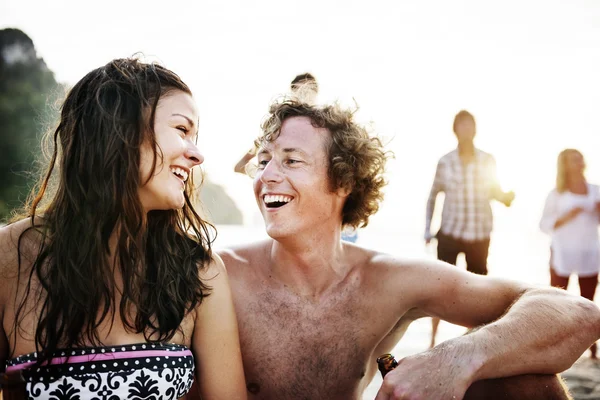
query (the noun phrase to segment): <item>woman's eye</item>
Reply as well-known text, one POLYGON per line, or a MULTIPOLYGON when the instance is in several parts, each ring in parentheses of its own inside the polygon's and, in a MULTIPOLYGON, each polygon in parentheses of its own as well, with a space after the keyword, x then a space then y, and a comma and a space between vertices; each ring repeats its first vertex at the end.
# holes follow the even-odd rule
POLYGON ((184 134, 181 136, 185 136, 189 131, 186 127, 182 126, 179 126, 175 129, 177 129, 181 132, 184 134))

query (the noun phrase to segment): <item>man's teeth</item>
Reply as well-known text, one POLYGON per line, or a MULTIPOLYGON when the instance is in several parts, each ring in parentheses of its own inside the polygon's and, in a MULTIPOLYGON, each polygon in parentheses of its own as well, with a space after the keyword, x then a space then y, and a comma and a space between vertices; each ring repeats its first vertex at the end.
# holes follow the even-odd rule
POLYGON ((178 167, 171 167, 170 170, 173 174, 175 174, 183 180, 184 182, 187 181, 188 177, 188 173, 183 169, 178 167))
POLYGON ((281 195, 265 195, 264 198, 264 202, 268 204, 269 203, 276 203, 274 202, 286 203, 290 202, 293 198, 291 196, 281 195))

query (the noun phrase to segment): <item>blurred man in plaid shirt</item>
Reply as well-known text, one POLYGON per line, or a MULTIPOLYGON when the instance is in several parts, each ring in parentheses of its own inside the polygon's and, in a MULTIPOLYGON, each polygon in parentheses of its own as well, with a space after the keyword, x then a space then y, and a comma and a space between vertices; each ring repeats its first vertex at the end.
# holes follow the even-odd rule
MULTIPOLYGON (((476 125, 474 117, 468 111, 462 110, 455 117, 453 127, 458 143, 457 148, 441 158, 438 163, 436 173, 427 204, 426 215, 425 242, 429 243, 434 236, 431 232, 431 221, 438 192, 444 192, 445 196, 440 229, 435 236, 437 240, 437 259, 456 265, 458 253, 465 253, 468 272, 487 275, 487 260, 493 221, 490 200, 495 199, 509 207, 515 197, 514 192, 503 192, 496 177, 496 163, 493 156, 476 148, 474 144, 476 125)), ((435 339, 439 319, 433 318, 431 346, 435 346, 435 339)))

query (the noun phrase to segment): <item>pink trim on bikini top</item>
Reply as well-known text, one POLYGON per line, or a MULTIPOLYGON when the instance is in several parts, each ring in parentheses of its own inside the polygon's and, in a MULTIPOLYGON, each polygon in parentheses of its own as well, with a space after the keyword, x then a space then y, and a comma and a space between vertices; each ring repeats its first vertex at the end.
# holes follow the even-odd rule
MULTIPOLYGON (((173 357, 192 356, 191 350, 188 349, 177 351, 161 350, 144 350, 98 353, 66 357, 55 357, 50 360, 50 365, 59 364, 66 364, 68 359, 68 364, 73 364, 97 361, 102 361, 120 359, 142 358, 149 357, 163 357, 161 356, 173 357)), ((6 367, 6 372, 13 372, 28 368, 36 363, 36 361, 30 361, 6 367)), ((46 361, 43 365, 48 365, 46 361)))

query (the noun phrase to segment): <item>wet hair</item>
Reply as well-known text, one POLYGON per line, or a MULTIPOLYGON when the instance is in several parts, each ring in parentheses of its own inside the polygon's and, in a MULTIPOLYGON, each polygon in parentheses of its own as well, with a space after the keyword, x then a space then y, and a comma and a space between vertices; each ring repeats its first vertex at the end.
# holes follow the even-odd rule
POLYGON ((316 79, 312 74, 308 73, 303 73, 294 77, 290 84, 290 89, 293 91, 297 90, 306 85, 311 85, 314 92, 318 93, 319 88, 318 87, 318 83, 316 79))
POLYGON ((569 155, 574 153, 579 155, 583 158, 582 154, 579 150, 569 148, 564 150, 559 153, 557 160, 556 190, 561 193, 567 190, 568 182, 567 164, 569 155))
POLYGON ((383 144, 379 138, 370 135, 366 128, 354 121, 354 112, 340 107, 338 103, 322 106, 316 106, 300 102, 292 98, 279 101, 271 105, 269 115, 262 125, 263 134, 254 142, 257 148, 265 144, 276 140, 285 120, 292 117, 308 117, 315 128, 324 128, 331 134, 327 145, 328 175, 330 190, 345 189, 350 193, 346 199, 342 213, 342 226, 362 227, 367 226, 369 217, 378 211, 379 205, 383 198, 382 188, 387 184, 383 176, 386 162, 391 153, 384 150, 383 144))
POLYGON ((456 133, 456 129, 458 124, 464 120, 469 119, 475 123, 475 119, 473 115, 469 112, 465 110, 460 110, 456 115, 454 119, 453 126, 453 132, 456 133))
POLYGON ((69 91, 62 105, 59 123, 54 132, 48 132, 53 146, 49 168, 22 213, 12 220, 29 217, 32 223, 18 239, 19 279, 26 279, 26 289, 18 308, 14 334, 24 329, 21 324, 26 313, 41 310, 34 337, 40 363, 57 349, 101 344, 97 329, 104 320, 114 323, 116 308, 127 331, 142 333, 147 341, 165 342, 171 339, 180 328, 183 318, 210 293, 210 288, 199 279, 198 271, 211 261, 212 226, 203 220, 194 209, 192 194, 194 190, 193 176, 188 180, 183 209, 144 212, 137 190, 150 180, 153 174, 146 179, 140 176, 140 148, 149 144, 154 151, 153 171, 162 161, 162 152, 155 140, 154 123, 157 104, 161 98, 177 91, 191 94, 190 89, 176 74, 159 65, 130 59, 116 59, 86 75, 69 91), (22 270, 22 259, 27 253, 24 248, 32 233, 39 244, 29 271, 22 270), (109 240, 116 235, 116 251, 111 255, 109 240), (120 273, 122 284, 116 282, 115 271, 120 273), (29 309, 27 300, 32 296, 35 301, 29 309), (114 300, 117 293, 122 296, 119 304, 114 300), (32 283, 34 275, 41 287, 32 283))

